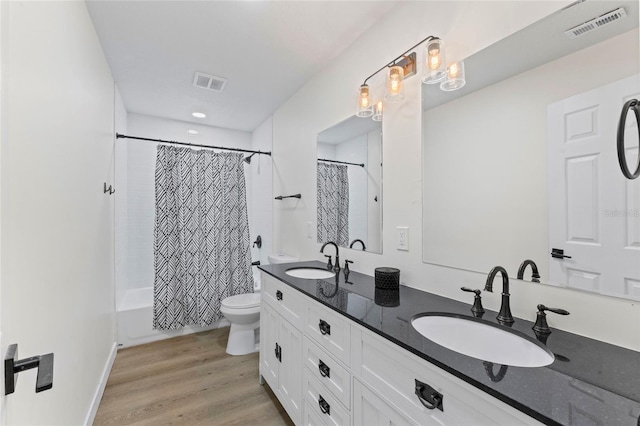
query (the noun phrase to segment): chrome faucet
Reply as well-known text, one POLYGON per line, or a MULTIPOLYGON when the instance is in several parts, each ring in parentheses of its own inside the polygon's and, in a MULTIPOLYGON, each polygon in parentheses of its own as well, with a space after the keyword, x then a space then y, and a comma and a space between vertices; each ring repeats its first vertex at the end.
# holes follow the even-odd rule
POLYGON ((362 246, 362 251, 366 251, 366 248, 364 242, 360 239, 354 239, 350 244, 349 248, 353 248, 354 245, 359 242, 362 246))
POLYGON ((484 291, 493 292, 492 285, 493 287, 493 281, 496 275, 500 272, 502 276, 503 290, 500 311, 497 317, 496 317, 499 322, 503 324, 510 325, 514 322, 510 309, 510 305, 509 280, 507 271, 502 266, 495 266, 490 272, 487 279, 484 291))
POLYGON ((532 272, 532 282, 540 283, 540 277, 537 266, 535 262, 527 258, 519 267, 517 275, 517 279, 523 280, 525 270, 527 266, 531 266, 532 272))
MULTIPOLYGON (((336 253, 335 256, 335 265, 333 269, 336 274, 340 271, 339 256, 339 250, 337 244, 331 241, 327 242, 325 242, 322 246, 320 250, 320 253, 324 254, 324 250, 327 245, 333 245, 335 248, 336 253)), ((329 265, 331 262, 331 257, 326 255, 325 256, 329 257, 329 265)))

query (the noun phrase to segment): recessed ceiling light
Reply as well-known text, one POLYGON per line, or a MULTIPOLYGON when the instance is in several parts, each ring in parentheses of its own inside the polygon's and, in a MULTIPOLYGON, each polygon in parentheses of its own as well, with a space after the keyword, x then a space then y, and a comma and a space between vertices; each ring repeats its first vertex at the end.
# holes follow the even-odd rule
POLYGON ((193 112, 192 115, 197 118, 206 118, 206 114, 205 114, 201 112, 193 112))
POLYGON ((196 130, 190 129, 187 131, 188 134, 193 135, 197 135, 200 133, 196 130))

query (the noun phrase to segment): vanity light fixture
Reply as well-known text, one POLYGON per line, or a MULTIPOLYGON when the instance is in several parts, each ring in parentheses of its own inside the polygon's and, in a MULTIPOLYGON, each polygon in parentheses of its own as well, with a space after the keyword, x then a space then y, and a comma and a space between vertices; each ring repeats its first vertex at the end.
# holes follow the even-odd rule
POLYGON ((373 121, 382 121, 383 113, 383 102, 384 101, 381 100, 377 101, 374 107, 374 113, 372 117, 373 121))
POLYGON ((356 116, 361 117, 372 117, 376 121, 382 121, 382 101, 377 102, 374 109, 370 88, 367 82, 381 71, 387 69, 387 76, 384 100, 390 103, 402 101, 404 97, 404 79, 416 74, 417 70, 416 53, 411 51, 427 41, 425 56, 425 70, 422 77, 422 82, 429 84, 440 83, 441 90, 448 91, 459 89, 465 85, 464 65, 462 61, 446 66, 443 44, 442 40, 434 36, 428 36, 365 79, 358 92, 358 104, 356 116))

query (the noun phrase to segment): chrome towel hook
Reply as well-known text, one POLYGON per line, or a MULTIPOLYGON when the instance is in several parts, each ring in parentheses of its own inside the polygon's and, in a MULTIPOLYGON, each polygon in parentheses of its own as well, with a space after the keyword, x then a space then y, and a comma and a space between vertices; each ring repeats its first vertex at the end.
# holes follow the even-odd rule
POLYGON ((623 174, 626 178, 631 180, 640 177, 640 146, 638 156, 636 168, 632 174, 629 169, 627 163, 624 144, 625 131, 626 117, 629 110, 632 109, 635 115, 637 128, 638 128, 639 144, 640 145, 640 101, 637 99, 631 99, 624 104, 618 124, 617 139, 617 151, 619 164, 623 174))

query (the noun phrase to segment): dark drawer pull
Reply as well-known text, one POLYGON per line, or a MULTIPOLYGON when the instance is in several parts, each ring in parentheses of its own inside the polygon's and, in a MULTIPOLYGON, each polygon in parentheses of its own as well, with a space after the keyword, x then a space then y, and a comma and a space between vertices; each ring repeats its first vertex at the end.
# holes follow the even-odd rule
POLYGON ((330 416, 330 404, 329 404, 325 401, 321 395, 319 395, 319 398, 318 403, 321 411, 326 414, 330 416))
POLYGON ((280 290, 276 291, 276 298, 279 302, 280 301, 283 299, 283 294, 280 290))
POLYGON ((325 377, 330 378, 330 367, 329 367, 321 360, 319 360, 318 368, 320 373, 322 377, 325 377))
POLYGON ((431 410, 436 408, 443 411, 443 395, 431 387, 427 384, 415 379, 415 393, 422 405, 431 410))
POLYGON ((329 324, 325 321, 321 319, 320 318, 319 325, 319 329, 322 335, 330 335, 331 333, 331 329, 330 324, 329 324))
POLYGON ((562 249, 553 248, 551 254, 552 257, 558 259, 569 258, 569 259, 573 257, 569 256, 568 256, 564 254, 564 250, 562 249))

